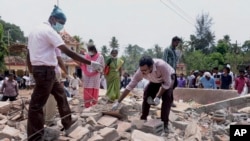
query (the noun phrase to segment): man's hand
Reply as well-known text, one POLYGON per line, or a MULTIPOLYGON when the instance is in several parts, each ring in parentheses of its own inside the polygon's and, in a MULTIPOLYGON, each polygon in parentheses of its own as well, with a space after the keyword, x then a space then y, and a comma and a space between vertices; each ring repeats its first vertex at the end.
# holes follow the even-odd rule
POLYGON ((161 98, 158 97, 154 98, 154 103, 155 105, 159 105, 160 103, 160 99, 161 98))
POLYGON ((96 70, 102 70, 103 68, 103 67, 100 63, 95 61, 91 61, 91 67, 96 70))
POLYGON ((119 102, 115 102, 117 103, 113 104, 112 108, 112 112, 113 111, 117 110, 120 104, 119 102))

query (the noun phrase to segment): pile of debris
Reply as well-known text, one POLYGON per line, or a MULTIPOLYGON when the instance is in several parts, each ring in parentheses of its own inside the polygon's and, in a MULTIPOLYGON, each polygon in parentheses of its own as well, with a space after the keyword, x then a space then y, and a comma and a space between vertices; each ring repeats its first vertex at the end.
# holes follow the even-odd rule
MULTIPOLYGON (((190 107, 190 103, 176 102, 177 108, 173 108, 170 114, 170 126, 169 124, 170 132, 165 134, 163 128, 163 123, 160 119, 160 106, 151 107, 149 116, 147 121, 140 120, 140 116, 142 99, 142 92, 135 92, 124 99, 121 105, 117 111, 111 111, 112 103, 108 101, 106 97, 102 95, 99 98, 98 104, 89 108, 84 108, 81 98, 75 98, 69 101, 74 117, 78 118, 78 123, 74 130, 73 129, 67 137, 60 130, 62 127, 61 121, 59 115, 56 115, 54 123, 49 127, 45 127, 45 139, 51 141, 130 141, 138 141, 136 140, 145 141, 166 141, 164 140, 173 141, 229 141, 229 133, 230 125, 241 124, 250 124, 250 107, 245 107, 241 109, 238 109, 234 107, 223 107, 212 112, 203 112, 199 109, 197 112, 196 108, 190 107), (187 105, 188 108, 182 110, 183 105, 187 105)), ((27 112, 29 103, 29 99, 22 98, 12 103, 6 102, 0 102, 0 140, 12 140, 19 141, 27 140, 27 112)))

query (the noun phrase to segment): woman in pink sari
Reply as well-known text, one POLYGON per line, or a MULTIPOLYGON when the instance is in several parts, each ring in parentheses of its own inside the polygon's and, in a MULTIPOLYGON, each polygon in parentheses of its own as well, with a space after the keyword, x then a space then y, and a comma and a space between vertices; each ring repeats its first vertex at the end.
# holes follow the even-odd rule
MULTIPOLYGON (((96 70, 89 65, 83 64, 82 62, 81 67, 83 74, 82 79, 83 77, 83 92, 84 106, 87 108, 91 106, 96 104, 98 100, 100 84, 100 71, 96 70)), ((96 61, 103 65, 104 67, 104 59, 102 55, 98 53, 96 48, 95 45, 89 45, 88 48, 88 54, 85 55, 85 58, 89 60, 96 61)))

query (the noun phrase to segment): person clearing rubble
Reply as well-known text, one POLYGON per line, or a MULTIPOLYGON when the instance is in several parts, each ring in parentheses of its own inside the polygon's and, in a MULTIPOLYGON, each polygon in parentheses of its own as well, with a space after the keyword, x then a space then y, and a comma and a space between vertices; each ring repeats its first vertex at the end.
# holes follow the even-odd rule
POLYGON ((117 110, 119 106, 122 101, 129 93, 132 89, 136 87, 137 83, 143 79, 144 78, 150 81, 144 90, 144 94, 142 106, 142 111, 141 120, 147 120, 147 117, 149 113, 150 107, 152 105, 156 105, 160 104, 160 99, 162 99, 161 112, 161 119, 164 123, 164 131, 169 133, 168 126, 170 109, 173 102, 173 92, 172 94, 173 89, 177 86, 177 80, 176 76, 175 71, 169 64, 164 61, 160 59, 153 59, 149 56, 144 56, 140 59, 139 64, 139 68, 136 72, 130 83, 127 86, 125 90, 119 98, 117 102, 112 106, 112 110, 117 110))
POLYGON ((68 135, 72 131, 76 124, 77 119, 73 120, 71 116, 71 111, 63 88, 59 81, 56 79, 55 72, 55 68, 58 64, 57 59, 55 52, 55 48, 59 48, 65 54, 73 59, 86 64, 91 65, 94 69, 98 70, 102 70, 103 66, 99 63, 94 61, 90 61, 82 57, 78 54, 69 49, 65 44, 58 32, 62 30, 66 21, 66 17, 62 10, 57 6, 55 6, 49 18, 48 22, 42 24, 38 26, 32 30, 28 37, 28 47, 27 62, 29 70, 33 75, 36 84, 30 100, 28 115, 28 122, 27 127, 28 141, 36 141, 43 140, 44 128, 44 117, 43 108, 50 94, 51 93, 55 98, 57 102, 58 109, 61 119, 62 124, 64 128, 65 134, 68 135))

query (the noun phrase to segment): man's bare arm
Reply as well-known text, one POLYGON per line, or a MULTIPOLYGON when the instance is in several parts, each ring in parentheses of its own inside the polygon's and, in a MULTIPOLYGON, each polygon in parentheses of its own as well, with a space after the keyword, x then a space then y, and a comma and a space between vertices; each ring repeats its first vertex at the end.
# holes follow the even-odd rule
POLYGON ((64 45, 62 45, 58 47, 60 50, 68 56, 77 61, 79 61, 86 64, 90 65, 92 63, 90 61, 86 59, 81 56, 79 56, 81 55, 74 52, 64 45))
POLYGON ((26 62, 27 66, 30 73, 32 73, 32 65, 30 59, 29 50, 27 51, 26 62))
POLYGON ((68 72, 64 63, 61 57, 59 56, 57 56, 58 64, 60 67, 64 72, 64 73, 68 75, 68 72))

